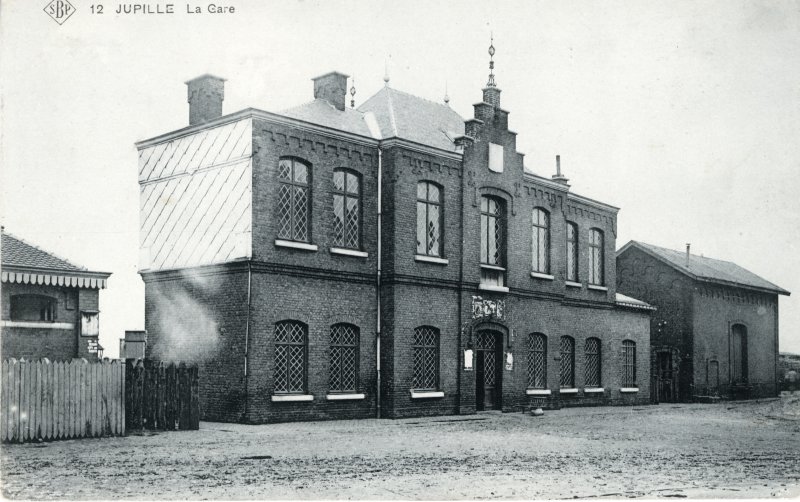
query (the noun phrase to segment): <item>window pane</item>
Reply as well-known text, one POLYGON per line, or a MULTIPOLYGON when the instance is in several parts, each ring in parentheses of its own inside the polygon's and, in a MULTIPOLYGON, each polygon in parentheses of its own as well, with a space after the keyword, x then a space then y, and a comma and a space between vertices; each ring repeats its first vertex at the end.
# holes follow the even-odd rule
POLYGON ((305 165, 295 161, 294 166, 294 174, 293 178, 295 182, 302 183, 307 183, 307 168, 305 165))
POLYGON ((354 197, 347 197, 347 205, 345 231, 345 240, 344 245, 354 249, 359 248, 359 208, 358 199, 354 197))
POLYGON ((423 202, 417 202, 417 254, 426 254, 427 238, 427 223, 426 210, 427 204, 423 202))
POLYGON ((436 256, 440 256, 440 227, 439 206, 432 204, 428 204, 427 238, 428 239, 427 252, 428 255, 436 256))
POLYGON ((440 202, 440 192, 439 188, 435 185, 429 183, 428 186, 428 200, 434 202, 440 202))
POLYGON ((278 169, 278 178, 282 179, 291 180, 291 169, 292 161, 288 159, 280 159, 278 169))
POLYGON ((334 189, 340 191, 344 191, 344 183, 345 173, 342 171, 334 171, 333 178, 334 185, 334 189))
POLYGON ((481 263, 488 263, 488 252, 487 254, 488 246, 488 217, 485 215, 481 215, 481 220, 480 222, 481 228, 480 232, 481 236, 481 240, 480 259, 481 263))
POLYGON ((341 195, 334 195, 333 200, 334 231, 334 241, 337 246, 343 246, 344 244, 345 225, 344 218, 344 197, 341 195))
POLYGON ((427 188, 428 184, 425 182, 419 182, 417 185, 417 198, 420 200, 427 200, 427 188))
POLYGON ((294 187, 294 199, 293 203, 294 207, 293 222, 293 237, 295 240, 306 241, 308 240, 308 223, 307 219, 308 213, 308 197, 307 199, 308 189, 305 187, 294 187))
POLYGON ((279 238, 292 239, 291 215, 292 211, 291 207, 292 203, 291 186, 286 184, 281 184, 278 193, 278 234, 279 238))
POLYGON ((359 194, 359 178, 355 175, 351 173, 347 173, 347 185, 346 189, 348 193, 355 194, 359 194))

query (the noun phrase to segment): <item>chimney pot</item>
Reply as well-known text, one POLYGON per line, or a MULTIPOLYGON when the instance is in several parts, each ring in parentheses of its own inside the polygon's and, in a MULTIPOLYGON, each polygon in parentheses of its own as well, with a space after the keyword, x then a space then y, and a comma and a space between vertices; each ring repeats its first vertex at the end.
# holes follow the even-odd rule
POLYGON ((338 110, 344 111, 346 107, 347 81, 349 76, 339 72, 334 71, 312 79, 314 83, 314 99, 325 99, 338 110))
POLYGON ((562 175, 560 165, 560 155, 556 155, 556 170, 557 170, 556 174, 552 176, 552 179, 557 182, 568 186, 568 178, 562 175))
POLYGON ((224 99, 224 85, 225 79, 209 74, 205 74, 186 82, 188 95, 188 102, 190 106, 190 111, 189 124, 192 125, 204 123, 222 116, 222 103, 224 99))
POLYGON ((691 244, 687 242, 686 247, 686 267, 688 268, 690 265, 690 248, 691 244))

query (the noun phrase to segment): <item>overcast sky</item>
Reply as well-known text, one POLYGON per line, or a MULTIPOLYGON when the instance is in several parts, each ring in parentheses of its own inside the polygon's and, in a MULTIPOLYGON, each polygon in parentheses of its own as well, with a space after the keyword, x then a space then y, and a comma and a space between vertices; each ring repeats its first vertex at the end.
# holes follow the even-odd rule
POLYGON ((357 105, 383 86, 384 65, 387 61, 392 87, 433 100, 442 100, 447 85, 451 106, 468 119, 487 79, 489 32, 495 36, 496 79, 528 169, 546 176, 553 174, 556 153, 575 192, 619 206, 618 247, 633 239, 680 250, 690 241, 694 253, 733 261, 796 294, 780 299, 780 349, 800 353, 800 104, 800 1, 658 1, 460 2, 228 1, 236 13, 186 15, 186 2, 175 3, 175 15, 115 15, 117 3, 104 3, 104 15, 91 15, 89 0, 70 0, 78 11, 60 27, 42 11, 45 1, 4 0, 0 6, 0 77, 2 81, 2 220, 9 232, 93 270, 113 272, 108 288, 101 293, 101 343, 113 357, 125 329, 143 329, 143 286, 138 274, 138 198, 136 141, 189 125, 184 81, 208 71, 226 78, 225 114, 250 106, 275 112, 313 99, 311 78, 334 69, 355 76, 357 105))

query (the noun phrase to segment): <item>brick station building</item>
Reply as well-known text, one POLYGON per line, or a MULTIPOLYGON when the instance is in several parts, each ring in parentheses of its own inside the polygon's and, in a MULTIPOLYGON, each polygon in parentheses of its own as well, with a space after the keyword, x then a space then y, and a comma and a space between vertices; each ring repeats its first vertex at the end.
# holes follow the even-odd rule
POLYGON ((203 419, 252 423, 312 419, 470 414, 482 410, 518 411, 538 407, 649 403, 649 334, 652 306, 616 293, 615 248, 618 208, 574 193, 563 176, 542 177, 526 169, 492 75, 471 118, 465 120, 445 103, 436 103, 394 89, 388 84, 358 107, 347 106, 347 76, 336 71, 313 79, 313 101, 280 113, 250 108, 223 116, 224 80, 208 74, 187 82, 191 125, 138 143, 141 198, 141 274, 146 286, 147 353, 149 357, 195 360, 200 363, 203 419))

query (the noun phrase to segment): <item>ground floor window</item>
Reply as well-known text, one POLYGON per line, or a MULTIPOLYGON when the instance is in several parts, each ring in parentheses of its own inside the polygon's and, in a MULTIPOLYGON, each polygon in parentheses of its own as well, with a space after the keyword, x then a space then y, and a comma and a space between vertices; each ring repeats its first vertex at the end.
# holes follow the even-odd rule
POLYGON ((275 324, 275 365, 274 384, 276 393, 302 393, 306 392, 307 342, 307 325, 294 321, 283 321, 275 324))
POLYGON ((54 321, 56 317, 56 299, 51 297, 42 295, 23 294, 21 295, 13 295, 10 299, 10 317, 12 321, 54 321))
POLYGON ((636 343, 630 340, 625 340, 623 343, 623 376, 622 387, 636 387, 636 343))
POLYGON ((560 388, 574 388, 575 384, 574 373, 574 363, 575 343, 573 338, 569 336, 562 336, 560 340, 560 354, 561 358, 560 363, 560 388))
POLYGON ((427 326, 415 328, 414 333, 412 346, 413 354, 413 369, 412 388, 426 390, 435 390, 438 388, 439 374, 439 331, 435 328, 427 326))
POLYGON ((527 360, 528 366, 527 370, 528 384, 528 388, 533 388, 544 389, 547 385, 546 378, 547 368, 547 351, 546 336, 540 333, 535 333, 528 336, 528 351, 527 360))
POLYGON ((585 343, 585 387, 601 387, 601 346, 600 339, 592 337, 587 339, 585 343))
POLYGON ((330 338, 330 363, 329 390, 333 392, 355 392, 358 386, 359 346, 359 328, 349 324, 337 324, 331 327, 330 338))

